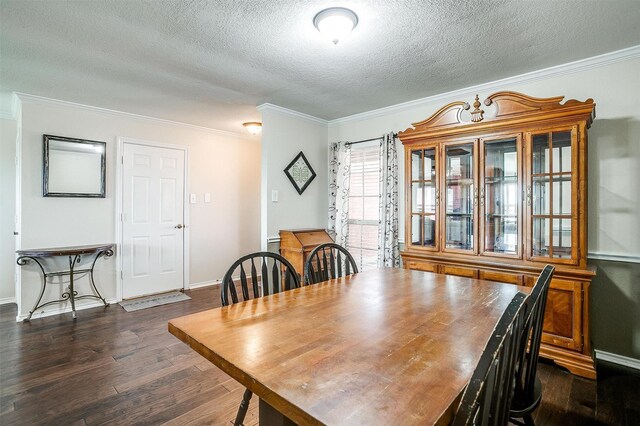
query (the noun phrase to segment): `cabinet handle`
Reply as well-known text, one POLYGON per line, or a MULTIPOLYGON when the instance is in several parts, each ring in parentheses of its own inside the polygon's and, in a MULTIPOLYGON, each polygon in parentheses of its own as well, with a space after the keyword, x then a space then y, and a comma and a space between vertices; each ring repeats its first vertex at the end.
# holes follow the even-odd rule
POLYGON ((483 186, 480 191, 480 202, 481 206, 484 206, 485 202, 485 191, 483 186))
POLYGON ((530 206, 532 201, 531 198, 531 185, 527 186, 526 195, 527 205, 530 206))
POLYGON ((478 201, 478 192, 477 188, 474 188, 473 197, 473 202, 474 206, 476 206, 478 201))
POLYGON ((435 194, 435 203, 436 207, 439 206, 440 198, 440 193, 439 189, 436 189, 435 194))

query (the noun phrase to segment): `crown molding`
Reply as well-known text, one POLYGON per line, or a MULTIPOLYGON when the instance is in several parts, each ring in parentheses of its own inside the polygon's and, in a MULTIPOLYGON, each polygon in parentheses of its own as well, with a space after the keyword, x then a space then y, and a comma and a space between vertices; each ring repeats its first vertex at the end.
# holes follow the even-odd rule
POLYGON ((0 110, 0 119, 5 119, 16 120, 18 116, 19 104, 20 100, 16 94, 13 91, 10 95, 11 97, 10 110, 8 111, 4 110, 0 110))
POLYGON ((526 73, 447 92, 385 107, 328 121, 330 127, 346 123, 369 119, 392 113, 459 96, 467 95, 471 92, 479 92, 507 88, 516 84, 528 83, 583 71, 624 61, 640 58, 640 44, 631 47, 576 61, 526 73))
POLYGON ((259 112, 268 111, 272 111, 277 112, 281 114, 304 119, 326 126, 330 121, 323 119, 293 110, 283 107, 269 103, 264 103, 257 106, 256 108, 259 112))
POLYGON ((35 103, 77 108, 86 110, 131 118, 139 120, 149 121, 167 125, 170 125, 213 134, 251 140, 257 140, 257 138, 249 134, 227 131, 165 119, 126 112, 99 107, 93 106, 55 99, 19 92, 13 92, 20 101, 28 103, 35 103))

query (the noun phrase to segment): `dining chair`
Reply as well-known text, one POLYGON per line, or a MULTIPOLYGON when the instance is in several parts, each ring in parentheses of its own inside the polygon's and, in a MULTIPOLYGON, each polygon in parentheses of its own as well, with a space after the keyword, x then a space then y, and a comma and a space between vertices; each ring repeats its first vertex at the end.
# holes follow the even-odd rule
POLYGON ((526 315, 525 305, 526 295, 519 292, 514 297, 499 320, 486 345, 470 381, 465 390, 453 421, 454 426, 470 425, 495 426, 507 425, 509 418, 509 409, 513 392, 516 364, 521 334, 524 330, 526 315))
POLYGON ((239 283, 243 301, 300 287, 300 281, 297 273, 291 263, 278 254, 269 252, 257 252, 242 257, 233 263, 223 278, 221 288, 221 302, 223 306, 239 302, 237 286, 239 283), (249 287, 248 277, 252 281, 249 287), (249 276, 245 265, 249 268, 249 276))
POLYGON ((544 314, 548 292, 555 268, 550 265, 545 265, 525 303, 527 314, 525 329, 521 337, 518 360, 516 366, 516 378, 514 394, 509 414, 511 422, 528 426, 534 425, 532 414, 541 402, 542 396, 542 388, 541 383, 536 374, 544 319, 544 314), (522 418, 523 422, 515 420, 522 418))
POLYGON ((318 246, 310 252, 305 264, 304 273, 306 284, 312 284, 353 274, 358 273, 357 265, 352 255, 343 247, 335 243, 325 243, 318 246))
MULTIPOLYGON (((226 306, 240 302, 237 285, 239 284, 243 301, 261 297, 300 287, 300 281, 297 273, 292 265, 284 258, 277 254, 269 252, 257 252, 242 257, 233 263, 223 278, 221 288, 221 305, 226 306), (245 263, 248 267, 249 276, 245 267, 245 263), (249 277, 252 286, 249 286, 249 277)), ((234 422, 234 426, 242 426, 253 394, 250 390, 246 388, 234 422)))

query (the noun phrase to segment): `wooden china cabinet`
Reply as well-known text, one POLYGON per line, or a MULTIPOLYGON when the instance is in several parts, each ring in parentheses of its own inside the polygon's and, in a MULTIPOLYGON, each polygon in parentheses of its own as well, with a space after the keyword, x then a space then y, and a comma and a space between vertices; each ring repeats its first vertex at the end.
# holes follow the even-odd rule
POLYGON ((578 375, 596 379, 589 330, 589 285, 595 273, 587 264, 587 131, 594 117, 595 105, 591 98, 583 102, 570 100, 562 104, 563 96, 541 99, 506 91, 492 94, 483 103, 492 110, 484 113, 477 95, 472 107, 466 102, 454 102, 443 107, 432 116, 399 134, 405 149, 405 249, 402 253, 405 268, 532 286, 545 264, 554 264, 556 269, 547 300, 541 354, 578 375))

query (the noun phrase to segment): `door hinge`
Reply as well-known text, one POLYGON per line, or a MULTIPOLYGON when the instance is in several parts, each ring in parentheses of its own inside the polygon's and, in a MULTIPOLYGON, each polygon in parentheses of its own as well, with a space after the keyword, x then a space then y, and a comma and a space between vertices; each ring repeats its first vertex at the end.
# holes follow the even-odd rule
POLYGON ((121 156, 121 164, 124 164, 124 156, 121 156))
POLYGON ((124 275, 122 270, 121 269, 120 274, 121 280, 125 279, 124 278, 124 275))

